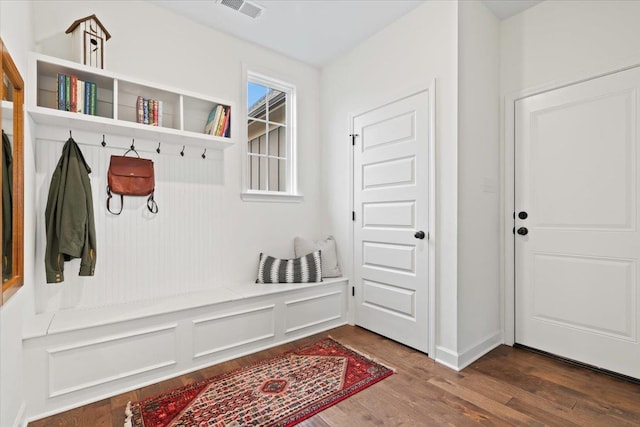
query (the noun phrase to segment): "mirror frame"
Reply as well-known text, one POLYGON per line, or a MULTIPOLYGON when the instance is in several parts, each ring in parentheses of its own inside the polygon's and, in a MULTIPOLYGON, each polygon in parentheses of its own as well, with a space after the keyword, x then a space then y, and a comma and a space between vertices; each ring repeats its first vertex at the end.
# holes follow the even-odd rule
MULTIPOLYGON (((24 131, 24 82, 2 39, 0 37, 0 46, 2 50, 2 59, 0 63, 0 76, 6 75, 13 86, 13 139, 12 143, 13 153, 13 220, 12 265, 12 276, 6 281, 2 283, 2 297, 0 301, 0 305, 6 303, 10 297, 16 293, 24 283, 24 172, 23 155, 24 131)), ((2 111, 0 107, 0 123, 2 116, 2 111)))

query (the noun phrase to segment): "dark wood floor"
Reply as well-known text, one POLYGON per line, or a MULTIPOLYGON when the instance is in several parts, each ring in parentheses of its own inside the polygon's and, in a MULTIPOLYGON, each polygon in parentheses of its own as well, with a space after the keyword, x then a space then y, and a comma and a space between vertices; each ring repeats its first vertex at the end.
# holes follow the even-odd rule
POLYGON ((30 423, 29 427, 62 426, 123 426, 125 403, 148 397, 176 387, 233 369, 310 342, 327 334, 396 369, 397 373, 305 421, 300 426, 308 427, 349 426, 463 426, 476 424, 506 426, 518 425, 537 426, 640 426, 640 386, 523 350, 502 345, 459 373, 438 364, 422 354, 390 340, 357 327, 345 326, 327 332, 127 393, 35 422, 30 423))

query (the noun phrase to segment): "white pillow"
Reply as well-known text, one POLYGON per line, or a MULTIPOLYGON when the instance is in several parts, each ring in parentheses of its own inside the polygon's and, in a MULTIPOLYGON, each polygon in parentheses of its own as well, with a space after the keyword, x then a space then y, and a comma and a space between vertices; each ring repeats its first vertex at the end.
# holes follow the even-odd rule
POLYGON ((295 237, 294 242, 294 247, 295 257, 298 258, 304 256, 317 250, 321 250, 322 264, 322 277, 338 277, 342 275, 338 264, 335 239, 331 235, 325 240, 319 240, 313 241, 299 237, 295 237))

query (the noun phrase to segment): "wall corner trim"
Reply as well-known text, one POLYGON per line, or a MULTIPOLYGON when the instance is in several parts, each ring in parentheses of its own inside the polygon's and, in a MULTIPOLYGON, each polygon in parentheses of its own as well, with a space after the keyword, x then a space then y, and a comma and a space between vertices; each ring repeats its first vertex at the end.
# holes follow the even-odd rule
POLYGON ((436 347, 436 354, 435 361, 457 371, 461 371, 475 361, 495 348, 503 343, 502 334, 501 330, 495 332, 471 347, 459 353, 443 347, 439 346, 436 347))

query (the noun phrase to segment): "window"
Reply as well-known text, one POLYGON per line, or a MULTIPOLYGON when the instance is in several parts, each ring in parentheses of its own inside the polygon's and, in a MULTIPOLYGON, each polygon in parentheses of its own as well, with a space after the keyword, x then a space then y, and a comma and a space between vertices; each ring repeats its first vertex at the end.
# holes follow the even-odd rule
POLYGON ((265 76, 247 72, 246 93, 247 123, 245 187, 244 199, 284 199, 297 198, 295 154, 295 90, 293 86, 265 76))

